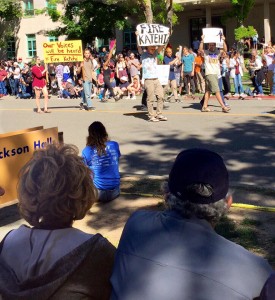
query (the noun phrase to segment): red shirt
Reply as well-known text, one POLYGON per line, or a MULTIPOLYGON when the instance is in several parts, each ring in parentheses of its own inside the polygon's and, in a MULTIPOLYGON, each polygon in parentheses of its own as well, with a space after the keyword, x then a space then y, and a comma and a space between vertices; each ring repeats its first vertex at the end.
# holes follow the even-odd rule
POLYGON ((38 66, 36 65, 32 67, 33 84, 32 85, 33 87, 42 88, 46 86, 46 78, 45 80, 46 75, 45 73, 43 74, 41 73, 45 70, 44 66, 38 66))
POLYGON ((0 82, 3 82, 5 77, 9 74, 4 70, 0 70, 0 82))

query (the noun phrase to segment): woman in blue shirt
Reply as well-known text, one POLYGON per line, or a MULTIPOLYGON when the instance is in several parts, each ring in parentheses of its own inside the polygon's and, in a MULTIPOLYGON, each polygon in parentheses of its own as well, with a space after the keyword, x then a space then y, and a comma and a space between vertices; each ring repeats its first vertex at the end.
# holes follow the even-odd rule
POLYGON ((118 143, 114 141, 110 141, 106 129, 102 123, 98 121, 95 121, 89 126, 86 146, 82 152, 83 159, 85 164, 91 169, 93 178, 94 184, 98 190, 99 198, 99 202, 108 202, 118 197, 120 193, 120 183, 119 164, 120 152, 118 143))

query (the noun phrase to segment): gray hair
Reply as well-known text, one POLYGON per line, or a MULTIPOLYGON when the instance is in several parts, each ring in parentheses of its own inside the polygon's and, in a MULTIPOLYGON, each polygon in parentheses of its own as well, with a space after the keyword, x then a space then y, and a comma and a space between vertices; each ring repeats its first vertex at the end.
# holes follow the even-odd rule
MULTIPOLYGON (((188 218, 195 217, 200 219, 204 219, 211 223, 215 223, 219 221, 221 217, 227 213, 229 208, 228 207, 226 199, 227 197, 218 201, 214 203, 206 204, 199 204, 191 202, 187 199, 183 200, 170 193, 167 181, 162 186, 163 191, 165 195, 164 199, 166 205, 169 210, 175 210, 181 214, 184 218, 188 218)), ((197 184, 193 186, 193 190, 196 189, 200 194, 205 191, 207 194, 209 191, 209 186, 201 184, 197 185, 197 184)))

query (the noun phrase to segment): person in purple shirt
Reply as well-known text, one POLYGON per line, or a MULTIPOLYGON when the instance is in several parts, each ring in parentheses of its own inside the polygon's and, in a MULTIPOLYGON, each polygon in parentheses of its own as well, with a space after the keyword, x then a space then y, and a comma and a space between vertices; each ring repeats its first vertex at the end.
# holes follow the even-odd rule
POLYGON ((106 129, 102 123, 98 121, 95 121, 89 126, 86 146, 82 152, 82 156, 85 164, 90 168, 92 172, 93 180, 94 184, 98 191, 99 197, 98 202, 108 202, 118 197, 120 193, 120 184, 119 163, 119 159, 121 155, 118 143, 114 141, 110 141, 106 129))

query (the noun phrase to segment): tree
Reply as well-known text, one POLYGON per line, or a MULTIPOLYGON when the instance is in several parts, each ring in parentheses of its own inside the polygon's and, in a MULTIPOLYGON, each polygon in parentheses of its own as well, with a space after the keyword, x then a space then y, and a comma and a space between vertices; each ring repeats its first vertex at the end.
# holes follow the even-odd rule
MULTIPOLYGON (((163 24, 168 24, 172 30, 172 24, 177 24, 177 16, 172 12, 175 11, 177 12, 182 10, 182 6, 178 4, 173 4, 173 0, 103 0, 99 1, 95 0, 83 0, 81 1, 69 1, 65 7, 65 14, 58 16, 58 12, 48 9, 48 12, 53 21, 59 21, 63 24, 54 31, 49 32, 49 34, 57 36, 62 35, 67 35, 69 39, 77 38, 82 39, 84 43, 90 42, 95 37, 101 38, 112 37, 115 35, 115 28, 122 30, 131 27, 131 23, 146 22, 150 23, 155 22, 159 22, 163 24)), ((56 3, 62 0, 50 0, 56 3)))
POLYGON ((22 8, 19 0, 0 0, 0 47, 5 49, 7 45, 7 41, 11 38, 15 36, 15 31, 18 30, 20 20, 22 16, 22 8))
POLYGON ((226 18, 236 18, 237 22, 237 26, 243 26, 244 21, 248 16, 251 10, 254 6, 255 2, 255 0, 230 0, 230 1, 232 5, 232 9, 228 11, 225 15, 226 18))

